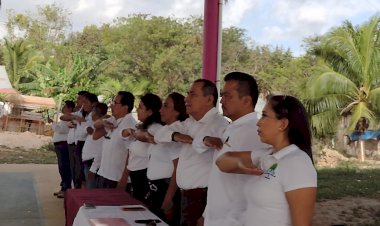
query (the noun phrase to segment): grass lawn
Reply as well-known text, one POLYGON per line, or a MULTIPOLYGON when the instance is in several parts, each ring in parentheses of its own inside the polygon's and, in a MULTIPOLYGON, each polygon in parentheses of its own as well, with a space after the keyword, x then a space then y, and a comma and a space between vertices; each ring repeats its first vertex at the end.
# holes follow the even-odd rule
POLYGON ((318 193, 317 195, 318 201, 326 199, 336 199, 349 196, 354 197, 380 198, 380 168, 367 168, 367 169, 356 166, 358 165, 344 163, 345 164, 335 168, 328 168, 318 169, 318 193))
POLYGON ((0 164, 26 164, 30 163, 39 164, 53 164, 57 163, 56 155, 54 151, 54 148, 52 144, 44 146, 42 148, 36 149, 25 150, 21 148, 11 148, 3 146, 0 146, 0 164))

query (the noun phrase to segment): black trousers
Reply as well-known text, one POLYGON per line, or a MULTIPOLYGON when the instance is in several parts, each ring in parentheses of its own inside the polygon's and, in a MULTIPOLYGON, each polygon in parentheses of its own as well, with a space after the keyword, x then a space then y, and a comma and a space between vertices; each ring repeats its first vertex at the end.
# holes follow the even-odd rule
POLYGON ((75 143, 70 143, 72 144, 68 144, 69 155, 70 169, 72 181, 75 186, 75 180, 74 176, 75 172, 75 158, 74 158, 76 146, 75 143))
POLYGON ((68 145, 66 141, 62 141, 60 142, 55 142, 54 144, 56 156, 57 156, 59 173, 61 178, 61 184, 60 182, 61 187, 61 191, 65 191, 70 188, 71 188, 71 174, 70 165, 69 154, 68 145))
POLYGON ((167 192, 171 178, 164 178, 166 179, 149 180, 149 186, 150 190, 149 194, 150 210, 155 214, 162 219, 171 226, 178 226, 180 222, 180 200, 181 194, 178 188, 172 200, 173 206, 169 211, 171 216, 168 216, 161 208, 163 202, 167 192))
POLYGON ((96 177, 96 187, 99 188, 116 188, 118 183, 118 181, 116 181, 110 180, 101 176, 97 176, 99 177, 96 177))
POLYGON ((81 188, 82 186, 82 182, 85 181, 84 174, 84 167, 82 159, 82 152, 85 141, 78 141, 76 145, 75 144, 74 159, 74 175, 73 173, 74 187, 77 188, 81 188))
POLYGON ((149 204, 146 198, 147 195, 150 189, 149 190, 149 185, 147 177, 147 169, 141 169, 143 170, 132 171, 128 172, 131 180, 131 185, 132 189, 131 194, 133 197, 147 205, 149 204))
POLYGON ((197 189, 181 190, 181 226, 196 226, 198 220, 202 215, 206 206, 207 200, 207 188, 195 188, 197 189))

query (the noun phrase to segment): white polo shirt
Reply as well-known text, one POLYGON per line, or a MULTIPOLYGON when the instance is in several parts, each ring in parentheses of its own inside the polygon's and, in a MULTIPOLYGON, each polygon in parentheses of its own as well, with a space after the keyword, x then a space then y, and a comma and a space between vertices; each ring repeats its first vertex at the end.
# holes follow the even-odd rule
POLYGON ((52 124, 52 128, 54 132, 52 140, 53 144, 55 142, 67 141, 67 139, 68 133, 70 128, 68 126, 69 122, 65 121, 60 121, 58 122, 53 122, 52 124))
POLYGON ((87 127, 92 127, 93 125, 92 116, 92 112, 91 112, 85 117, 85 121, 80 123, 77 122, 77 125, 75 133, 75 142, 77 145, 78 141, 85 141, 88 135, 87 131, 87 127))
MULTIPOLYGON (((102 149, 104 138, 105 137, 102 137, 96 140, 94 140, 92 135, 88 135, 85 141, 82 152, 82 160, 84 161, 92 159, 95 159, 96 156, 101 156, 102 149)), ((93 125, 90 127, 94 129, 93 125)))
POLYGON ((127 138, 122 137, 122 130, 130 128, 135 129, 136 121, 133 117, 131 113, 130 113, 125 116, 117 120, 113 117, 105 120, 113 122, 116 127, 113 131, 107 131, 107 135, 111 139, 105 139, 103 142, 102 159, 101 157, 100 167, 98 171, 99 175, 107 179, 115 181, 119 181, 121 178, 125 168, 126 162, 128 155, 128 148, 133 139, 126 137, 127 138))
MULTIPOLYGON (((146 142, 142 142, 138 140, 135 140, 130 144, 129 149, 129 155, 127 169, 131 171, 135 171, 145 169, 149 166, 148 165, 149 159, 148 150, 151 144, 146 142)), ((154 123, 148 127, 148 131, 149 133, 153 133, 161 127, 158 123, 154 123)))
MULTIPOLYGON (((155 180, 162 179, 171 178, 174 168, 173 160, 179 158, 180 149, 184 146, 180 143, 174 142, 169 142, 166 143, 151 144, 148 150, 148 155, 149 153, 150 159, 148 165, 147 176, 149 180, 155 180)), ((159 130, 154 132, 150 133, 151 135, 155 136, 155 134, 160 133, 160 130, 165 126, 159 125, 159 130)))
POLYGON ((208 179, 212 164, 214 151, 215 150, 208 147, 203 144, 203 138, 206 136, 221 137, 228 123, 228 121, 221 115, 217 112, 216 108, 212 108, 198 121, 191 117, 182 122, 178 121, 164 128, 160 132, 155 135, 154 140, 158 143, 172 142, 172 136, 173 132, 177 132, 191 136, 193 139, 193 144, 182 144, 183 146, 180 153, 177 168, 177 183, 180 188, 186 190, 198 188, 204 188, 208 186, 208 179))
MULTIPOLYGON (((268 225, 275 226, 292 225, 290 211, 288 203, 286 199, 285 192, 308 187, 317 187, 317 174, 309 156, 295 145, 290 145, 275 153, 271 156, 266 157, 261 160, 271 158, 275 161, 272 165, 272 169, 268 169, 262 176, 253 176, 246 184, 244 188, 244 192, 247 203, 247 210, 244 219, 245 219, 244 226, 257 226, 268 225)), ((251 158, 255 158, 253 153, 251 158)))
MULTIPOLYGON (((75 144, 76 142, 76 128, 70 128, 69 131, 67 139, 67 143, 70 144, 75 144)), ((83 117, 80 109, 79 111, 77 111, 70 114, 72 115, 76 115, 82 117, 83 117)))
MULTIPOLYGON (((91 166, 89 170, 90 171, 94 173, 97 173, 98 169, 99 171, 102 155, 103 147, 103 143, 105 139, 104 137, 99 138, 98 140, 94 140, 92 135, 87 137, 91 137, 94 142, 91 142, 90 146, 93 146, 94 154, 94 159, 91 166), (96 144, 96 148, 95 146, 96 144)), ((84 152, 87 141, 86 140, 85 145, 83 150, 83 154, 84 152)))
POLYGON ((209 182, 207 198, 207 205, 204 214, 204 226, 231 226, 239 224, 239 216, 229 215, 234 202, 238 193, 242 193, 245 182, 251 176, 221 172, 215 163, 217 157, 228 151, 248 151, 253 150, 259 152, 270 148, 270 146, 261 142, 257 132, 257 128, 256 124, 258 120, 257 113, 252 112, 232 122, 227 128, 223 135, 224 146, 219 152, 215 152, 214 160, 209 178, 209 182))

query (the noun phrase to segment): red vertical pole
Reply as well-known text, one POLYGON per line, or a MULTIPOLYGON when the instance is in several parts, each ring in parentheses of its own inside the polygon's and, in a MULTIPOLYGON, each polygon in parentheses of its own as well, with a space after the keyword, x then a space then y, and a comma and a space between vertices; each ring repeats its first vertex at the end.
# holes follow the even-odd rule
POLYGON ((203 49, 202 72, 202 78, 207 79, 215 83, 216 83, 217 77, 218 45, 219 20, 219 0, 205 0, 204 9, 204 24, 203 45, 203 49))

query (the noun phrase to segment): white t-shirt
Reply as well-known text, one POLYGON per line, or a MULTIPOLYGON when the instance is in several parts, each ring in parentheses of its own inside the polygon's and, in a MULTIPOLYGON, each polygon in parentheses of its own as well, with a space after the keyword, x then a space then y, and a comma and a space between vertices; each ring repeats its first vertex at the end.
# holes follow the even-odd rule
MULTIPOLYGON (((150 159, 148 165, 147 176, 149 180, 156 180, 160 179, 171 178, 174 169, 173 160, 178 159, 180 151, 183 145, 181 143, 173 142, 164 143, 154 144, 150 145, 148 152, 150 159)), ((153 135, 160 133, 160 130, 157 131, 153 132, 150 134, 153 135)), ((159 129, 163 129, 164 126, 159 125, 159 129)))
MULTIPOLYGON (((215 163, 217 157, 228 151, 246 151, 253 150, 256 152, 262 152, 261 149, 265 150, 270 148, 269 145, 261 143, 260 138, 258 137, 256 124, 258 120, 256 112, 252 112, 234 121, 229 125, 224 133, 222 138, 224 143, 223 147, 219 152, 215 152, 214 161, 209 178, 208 192, 207 197, 207 205, 204 214, 204 226, 232 226, 241 224, 241 216, 235 216, 235 211, 231 212, 231 207, 233 202, 238 201, 235 194, 242 193, 245 182, 251 176, 238 174, 227 173, 221 172, 215 163)), ((240 214, 237 211, 236 214, 240 214)))
POLYGON ((125 168, 126 162, 128 155, 128 148, 130 143, 134 140, 129 137, 124 138, 122 135, 122 130, 130 128, 135 129, 136 121, 133 117, 131 113, 117 120, 113 117, 104 120, 114 123, 116 127, 113 131, 107 131, 107 136, 111 138, 103 140, 103 146, 102 155, 98 172, 99 175, 107 179, 115 181, 119 181, 121 178, 125 168))
POLYGON ((221 137, 228 123, 226 119, 217 112, 216 108, 212 108, 198 121, 191 117, 182 122, 178 121, 162 129, 154 137, 156 143, 172 142, 172 136, 173 132, 177 132, 191 136, 193 139, 193 144, 182 144, 183 146, 180 153, 177 168, 177 183, 180 188, 185 190, 199 188, 204 188, 208 186, 208 177, 211 169, 214 151, 214 150, 204 145, 203 140, 205 136, 221 137))
MULTIPOLYGON (((247 203, 247 210, 244 215, 245 222, 244 226, 260 226, 264 225, 279 226, 291 225, 291 219, 290 210, 286 199, 285 192, 308 187, 317 187, 317 174, 309 156, 295 145, 290 145, 275 153, 271 156, 261 157, 261 162, 265 161, 271 163, 266 165, 266 170, 264 174, 260 176, 254 176, 245 184, 244 191, 247 203)), ((252 161, 255 162, 258 157, 252 154, 252 161)))

